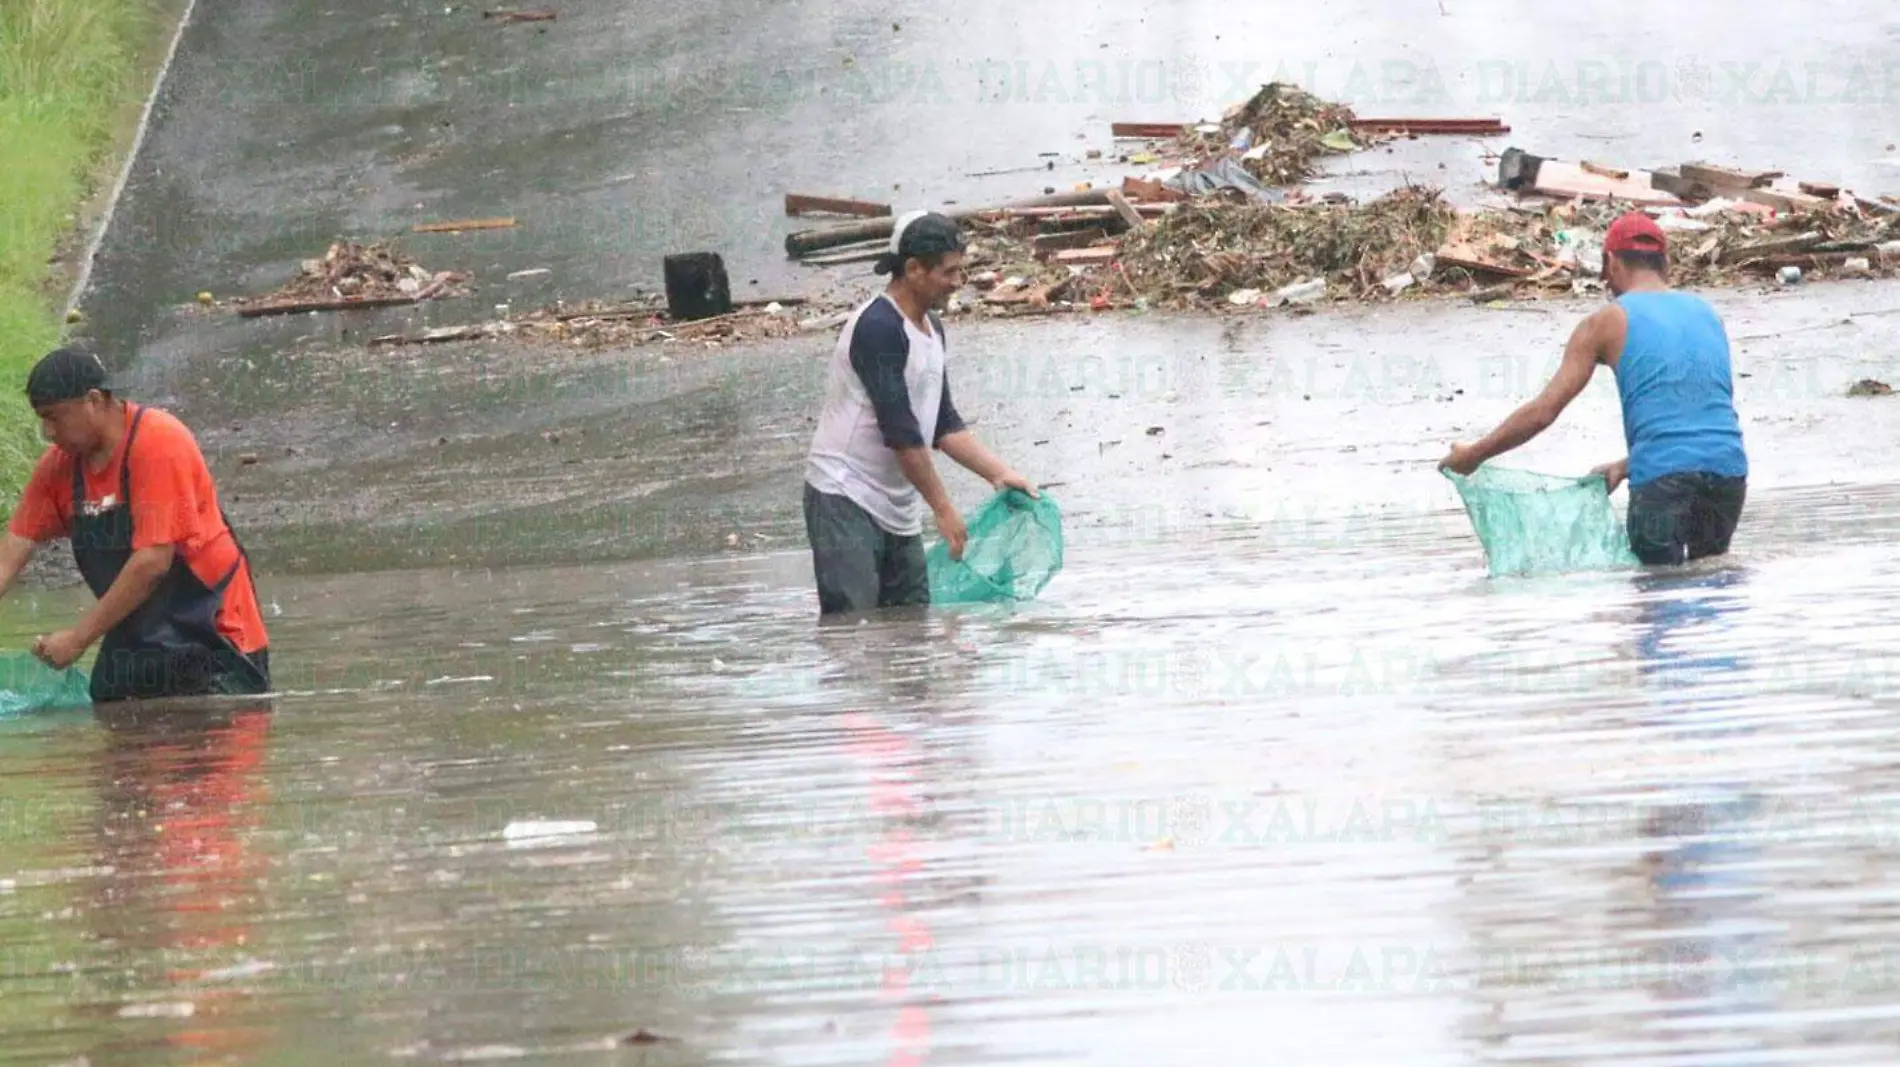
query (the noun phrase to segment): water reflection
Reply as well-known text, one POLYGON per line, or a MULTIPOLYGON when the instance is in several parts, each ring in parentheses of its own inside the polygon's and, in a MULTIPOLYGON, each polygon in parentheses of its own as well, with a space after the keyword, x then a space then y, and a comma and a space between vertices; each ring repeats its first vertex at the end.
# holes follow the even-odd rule
POLYGON ((1638 672, 1646 702, 1646 723, 1671 740, 1682 774, 1656 784, 1667 797, 1648 811, 1641 832, 1656 843, 1644 856, 1649 890, 1646 929, 1636 934, 1656 947, 1638 955, 1650 961, 1649 991, 1660 1003, 1659 1042, 1685 1055, 1720 1050, 1723 1064, 1753 1064, 1777 1059, 1760 1037, 1736 1026, 1737 1018, 1770 1009, 1775 995, 1756 965, 1770 955, 1772 926, 1763 913, 1768 890, 1761 880, 1763 802, 1753 783, 1741 774, 1705 772, 1727 763, 1725 746, 1756 732, 1746 715, 1748 661, 1734 635, 1745 623, 1748 571, 1723 563, 1706 572, 1689 575, 1650 571, 1638 577, 1638 672))
POLYGON ((132 976, 117 989, 119 1017, 148 1020, 128 1049, 122 1042, 94 1050, 93 1057, 135 1053, 141 1060, 244 1057, 263 1047, 269 1032, 244 1023, 244 980, 261 971, 248 952, 268 872, 268 859, 247 840, 258 830, 267 798, 263 767, 269 742, 271 707, 267 701, 213 707, 131 702, 94 710, 105 739, 94 772, 99 803, 94 824, 96 863, 113 874, 98 880, 87 909, 98 944, 106 947, 108 972, 132 976))

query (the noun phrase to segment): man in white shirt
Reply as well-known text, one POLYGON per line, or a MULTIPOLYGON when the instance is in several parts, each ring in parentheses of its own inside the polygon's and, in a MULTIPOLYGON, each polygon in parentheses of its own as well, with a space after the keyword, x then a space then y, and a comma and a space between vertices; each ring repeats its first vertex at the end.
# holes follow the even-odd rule
POLYGON ((830 363, 827 394, 810 451, 803 504, 822 616, 887 607, 928 605, 929 585, 922 536, 922 509, 927 503, 953 558, 960 559, 968 531, 936 473, 930 452, 932 445, 997 489, 1016 488, 1035 495, 1035 486, 987 450, 964 425, 952 402, 947 379, 943 327, 937 313, 963 284, 964 241, 956 222, 939 213, 913 212, 896 221, 888 252, 875 264, 876 272, 893 276, 885 291, 859 308, 844 327, 830 363))

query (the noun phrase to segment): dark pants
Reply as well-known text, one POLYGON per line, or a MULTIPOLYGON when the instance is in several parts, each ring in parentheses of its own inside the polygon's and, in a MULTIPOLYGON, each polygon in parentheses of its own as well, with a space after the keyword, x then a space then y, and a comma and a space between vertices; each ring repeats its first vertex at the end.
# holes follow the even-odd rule
POLYGON ((920 606, 929 604, 929 582, 922 536, 900 536, 884 530, 868 513, 847 497, 823 493, 806 484, 803 505, 822 616, 900 606, 920 606))
POLYGON ((1746 493, 1746 479, 1697 472, 1664 475, 1644 485, 1632 486, 1627 521, 1632 551, 1645 565, 1682 564, 1696 559, 1726 553, 1742 512, 1746 493))

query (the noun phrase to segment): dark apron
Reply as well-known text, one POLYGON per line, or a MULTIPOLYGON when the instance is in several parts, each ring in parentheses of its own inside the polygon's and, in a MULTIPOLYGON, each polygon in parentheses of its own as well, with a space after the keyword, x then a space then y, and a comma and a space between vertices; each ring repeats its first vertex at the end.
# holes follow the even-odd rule
MULTIPOLYGON (((95 704, 127 699, 267 692, 269 680, 264 668, 239 651, 216 627, 216 617, 224 592, 248 557, 232 531, 239 558, 214 587, 207 587, 186 564, 182 552, 175 553, 169 570, 150 596, 102 638, 91 676, 90 693, 95 704)), ((95 597, 104 598, 134 552, 130 460, 145 408, 134 415, 122 452, 119 494, 115 506, 87 516, 82 457, 75 459, 71 539, 76 564, 95 597)))

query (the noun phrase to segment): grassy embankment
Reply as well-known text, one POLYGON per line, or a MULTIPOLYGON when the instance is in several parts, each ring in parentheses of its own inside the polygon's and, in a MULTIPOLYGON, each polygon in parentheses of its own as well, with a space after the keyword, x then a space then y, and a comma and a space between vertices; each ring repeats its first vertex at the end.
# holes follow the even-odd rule
POLYGON ((71 265, 86 243, 81 220, 110 189, 124 151, 129 148, 151 79, 168 41, 168 18, 180 5, 174 0, 0 0, 0 514, 8 513, 40 447, 36 424, 18 392, 33 361, 64 338, 63 304, 73 278, 71 265))

